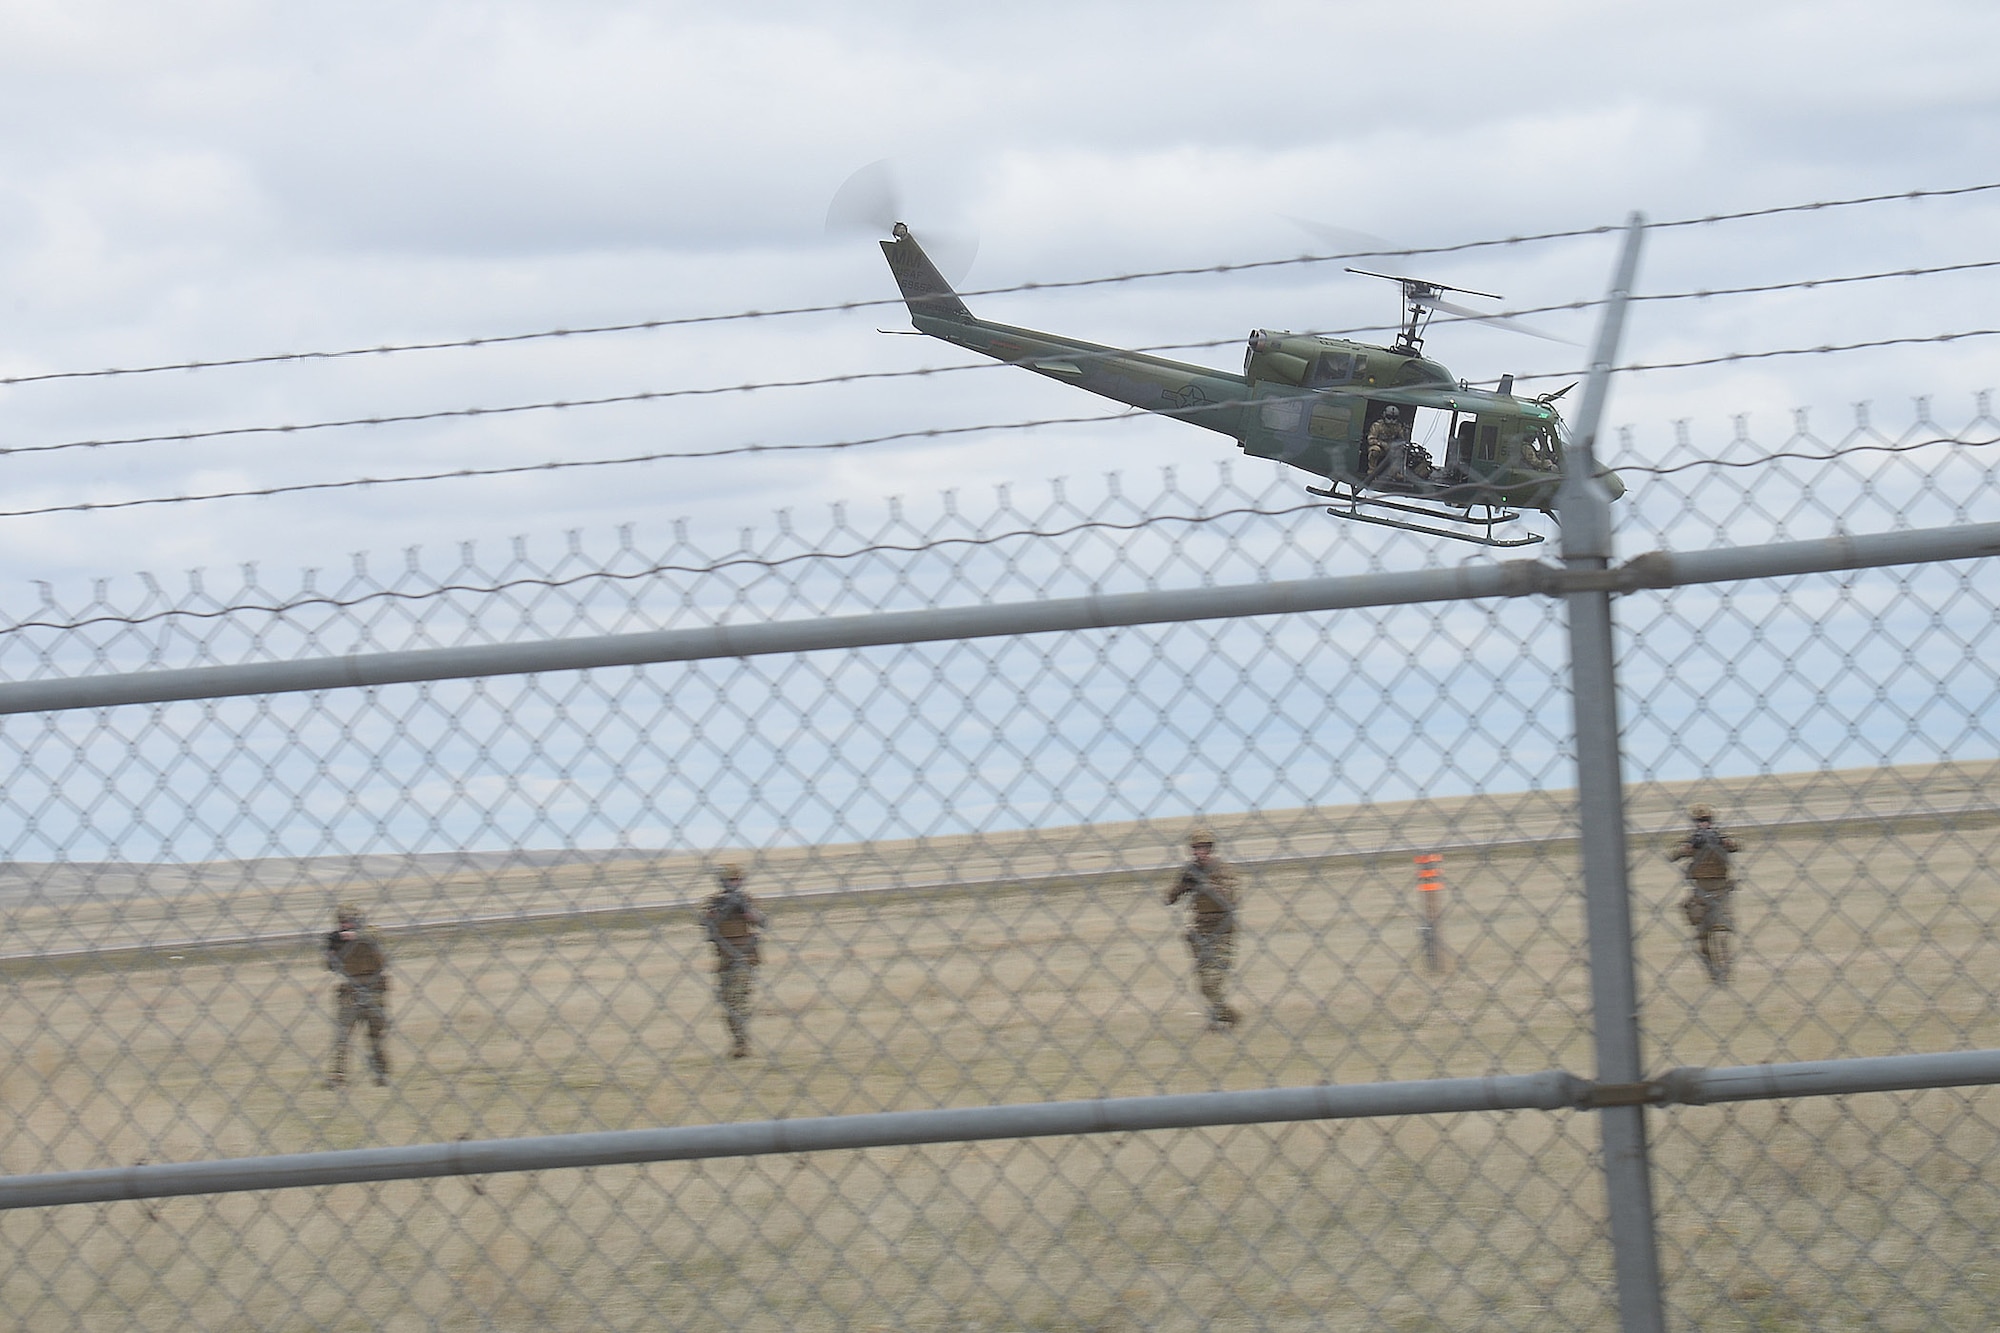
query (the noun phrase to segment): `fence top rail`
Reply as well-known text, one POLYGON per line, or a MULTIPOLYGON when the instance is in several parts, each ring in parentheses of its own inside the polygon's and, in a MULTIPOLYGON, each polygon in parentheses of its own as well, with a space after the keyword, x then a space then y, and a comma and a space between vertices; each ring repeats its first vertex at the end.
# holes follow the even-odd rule
POLYGON ((660 631, 0 683, 0 715, 715 659, 1432 602, 1596 591, 1633 592, 1709 583, 1986 557, 2000 554, 2000 522, 1683 553, 1650 552, 1610 569, 1569 569, 1535 560, 1225 586, 660 631))

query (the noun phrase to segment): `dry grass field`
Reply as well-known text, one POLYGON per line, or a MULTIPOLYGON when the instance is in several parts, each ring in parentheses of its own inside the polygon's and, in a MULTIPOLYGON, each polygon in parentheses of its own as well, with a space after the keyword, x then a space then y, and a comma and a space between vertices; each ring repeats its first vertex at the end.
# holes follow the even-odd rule
MULTIPOLYGON (((952 1105, 1566 1068, 1591 1072, 1579 886, 1556 796, 1218 821, 1249 883, 1238 1032, 1205 1032, 1157 870, 1178 831, 1130 826, 912 848, 822 849, 759 861, 760 883, 781 889, 845 884, 892 891, 776 898, 753 1059, 729 1062, 700 939, 684 909, 651 910, 693 889, 692 865, 641 882, 612 861, 337 885, 287 879, 297 900, 275 911, 253 882, 128 911, 103 898, 20 909, 14 933, 41 946, 261 934, 318 919, 330 894, 363 891, 394 933, 394 1086, 323 1089, 331 980, 298 943, 120 953, 116 964, 8 965, 0 1168, 9 1173, 402 1143, 952 1105), (1447 846, 1449 970, 1420 967, 1408 845, 1447 846), (573 913, 462 929, 417 924, 520 910, 530 882, 573 913)), ((130 1203, 0 1214, 0 1323, 45 1328, 1599 1328, 1613 1325, 1595 1126, 1587 1113, 1521 1113, 907 1148, 130 1203)), ((1740 973, 1728 989, 1710 988, 1688 948, 1661 837, 1634 837, 1640 971, 1652 1067, 2000 1046, 1993 986, 2000 904, 1988 870, 2000 823, 1978 795, 1986 773, 1955 769, 1743 786, 1723 809, 1746 838, 1740 973)), ((1675 1319, 1699 1328, 1978 1328, 2000 1304, 2000 1093, 1976 1090, 1665 1110, 1654 1116, 1662 1252, 1675 1319)), ((1633 813, 1638 828, 1668 828, 1674 792, 1633 813)))

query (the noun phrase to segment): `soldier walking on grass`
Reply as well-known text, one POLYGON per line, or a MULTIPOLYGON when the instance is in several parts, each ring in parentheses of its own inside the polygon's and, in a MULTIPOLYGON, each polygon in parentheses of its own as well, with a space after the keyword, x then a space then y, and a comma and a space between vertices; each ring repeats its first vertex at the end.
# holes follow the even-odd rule
POLYGON ((1691 887, 1681 906, 1696 934, 1695 944, 1713 983, 1728 981, 1733 930, 1732 895, 1734 888, 1730 855, 1740 850, 1738 842, 1715 827, 1713 808, 1698 803, 1688 809, 1695 827, 1669 854, 1670 862, 1688 861, 1685 873, 1691 887))
POLYGON ((705 934, 717 952, 718 994, 732 1040, 731 1058, 743 1058, 750 1054, 748 1027, 753 1007, 755 970, 761 963, 759 937, 768 919, 743 887, 744 877, 741 867, 729 863, 718 870, 719 890, 704 901, 700 917, 705 934))
POLYGON ((1164 898, 1169 907, 1187 897, 1191 910, 1190 923, 1184 937, 1193 957, 1198 988, 1207 1004, 1210 1028, 1227 1029, 1239 1021, 1239 1012, 1225 1001, 1226 986, 1234 958, 1239 894, 1236 873, 1214 855, 1215 837, 1208 829, 1198 828, 1189 835, 1191 859, 1183 865, 1164 898))
POLYGON ((389 1071, 385 1042, 390 1026, 385 1003, 388 981, 386 955, 377 937, 366 927, 360 910, 346 904, 338 907, 336 928, 325 937, 324 966, 342 978, 336 992, 336 1035, 328 1087, 343 1085, 353 1028, 360 1023, 366 1026, 369 1044, 368 1054, 376 1085, 387 1086, 389 1071))

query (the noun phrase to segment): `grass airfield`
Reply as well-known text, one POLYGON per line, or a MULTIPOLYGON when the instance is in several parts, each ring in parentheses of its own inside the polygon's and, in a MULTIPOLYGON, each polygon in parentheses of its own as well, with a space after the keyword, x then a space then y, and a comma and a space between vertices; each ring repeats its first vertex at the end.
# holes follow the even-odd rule
MULTIPOLYGON (((247 886, 239 912, 213 886, 147 919, 86 898, 21 913, 14 938, 195 939, 197 948, 119 953, 117 966, 11 964, 0 1165, 7 1173, 649 1125, 1323 1082, 1591 1068, 1579 884, 1557 795, 1216 821, 1249 886, 1236 992, 1247 1022, 1232 1034, 1203 1029, 1176 918, 1157 899, 1176 826, 1057 830, 954 847, 817 849, 757 863, 773 918, 752 1060, 729 1061, 703 944, 683 905, 694 870, 620 883, 615 862, 525 867, 571 916, 442 927, 522 895, 493 872, 461 903, 438 878, 299 887, 298 896, 366 890, 393 931, 394 1085, 322 1089, 333 981, 300 943, 199 948, 199 915, 251 937, 290 920, 247 886), (1446 970, 1421 966, 1410 846, 1447 846, 1446 970), (967 889, 919 888, 954 866, 967 889), (829 882, 870 892, 784 897, 829 882)), ((1520 1113, 955 1145, 141 1202, 0 1214, 0 1317, 24 1327, 633 1328, 1613 1327, 1595 1126, 1587 1113, 1520 1113)), ((1986 773, 1956 768, 1752 783, 1717 802, 1745 841, 1738 977, 1713 989, 1690 951, 1665 850, 1675 791, 1635 804, 1633 889, 1649 1067, 2000 1046, 1991 985, 1999 904, 1988 870, 2000 822, 1977 798, 1986 773)), ((1652 1116, 1663 1259, 1675 1319, 1704 1328, 1979 1328, 2000 1299, 1991 1241, 2000 1223, 2000 1095, 1978 1089, 1668 1110, 1652 1116)))

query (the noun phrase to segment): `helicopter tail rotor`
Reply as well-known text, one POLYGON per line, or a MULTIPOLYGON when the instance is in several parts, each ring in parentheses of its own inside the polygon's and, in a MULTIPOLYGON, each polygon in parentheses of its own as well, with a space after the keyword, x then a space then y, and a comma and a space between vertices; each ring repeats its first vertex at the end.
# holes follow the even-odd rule
MULTIPOLYGON (((858 169, 837 189, 829 204, 824 229, 829 235, 869 232, 879 236, 893 233, 908 214, 894 161, 884 158, 858 169)), ((948 282, 961 281, 976 257, 979 244, 976 232, 926 226, 918 230, 922 248, 948 282)))
POLYGON ((829 203, 824 230, 829 234, 867 229, 880 233, 890 231, 901 214, 901 195, 890 160, 882 159, 862 167, 849 176, 836 191, 829 203))

